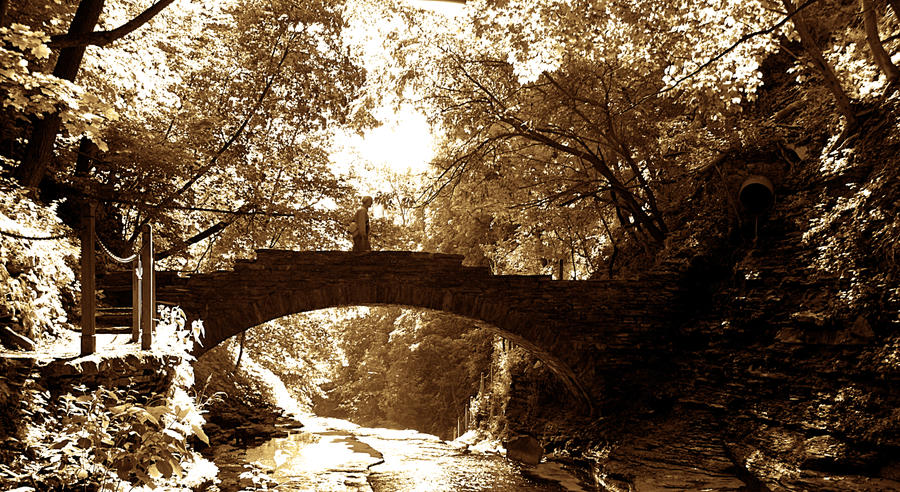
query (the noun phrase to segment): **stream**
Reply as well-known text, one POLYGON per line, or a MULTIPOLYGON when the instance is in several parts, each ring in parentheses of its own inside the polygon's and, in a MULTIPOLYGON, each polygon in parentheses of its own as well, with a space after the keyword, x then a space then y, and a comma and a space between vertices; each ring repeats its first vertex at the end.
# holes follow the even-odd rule
POLYGON ((241 478, 238 483, 221 483, 221 490, 250 490, 264 488, 286 491, 354 491, 389 492, 424 491, 585 491, 591 489, 557 463, 545 462, 533 467, 512 462, 497 453, 472 451, 464 444, 444 441, 435 436, 412 431, 361 427, 344 420, 304 416, 302 429, 289 430, 286 436, 273 438, 259 445, 245 449, 233 448, 216 453, 216 463, 229 462, 241 467, 231 472, 241 478))

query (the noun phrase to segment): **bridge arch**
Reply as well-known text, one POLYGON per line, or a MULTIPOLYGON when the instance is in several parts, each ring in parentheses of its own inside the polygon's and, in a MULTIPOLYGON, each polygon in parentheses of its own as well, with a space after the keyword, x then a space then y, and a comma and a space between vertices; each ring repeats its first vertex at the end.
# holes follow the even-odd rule
POLYGON ((332 251, 301 252, 278 250, 258 250, 256 259, 237 262, 233 270, 179 277, 172 275, 159 275, 157 299, 180 305, 190 320, 199 319, 205 323, 205 339, 196 352, 197 356, 240 332, 270 320, 297 313, 343 306, 392 305, 439 310, 479 322, 528 350, 557 374, 570 391, 591 410, 602 392, 602 381, 598 384, 598 374, 609 373, 596 367, 596 352, 629 350, 670 322, 668 309, 676 292, 670 279, 644 279, 632 281, 556 281, 546 276, 493 276, 487 268, 462 266, 462 256, 431 253, 390 251, 359 253, 332 251))
POLYGON ((290 315, 330 308, 361 306, 384 306, 389 305, 417 309, 426 309, 445 312, 469 321, 491 331, 523 347, 549 368, 575 397, 587 406, 591 406, 590 396, 572 369, 552 353, 539 346, 522 334, 522 323, 527 322, 496 300, 465 294, 454 294, 448 290, 431 286, 425 287, 408 284, 398 285, 382 281, 374 280, 370 282, 353 282, 348 285, 336 285, 303 291, 302 295, 294 290, 281 290, 261 298, 249 299, 243 302, 231 304, 227 307, 209 310, 208 304, 203 305, 202 313, 195 307, 182 306, 190 321, 200 318, 204 322, 205 334, 201 345, 194 350, 194 355, 198 357, 228 339, 258 325, 290 315))

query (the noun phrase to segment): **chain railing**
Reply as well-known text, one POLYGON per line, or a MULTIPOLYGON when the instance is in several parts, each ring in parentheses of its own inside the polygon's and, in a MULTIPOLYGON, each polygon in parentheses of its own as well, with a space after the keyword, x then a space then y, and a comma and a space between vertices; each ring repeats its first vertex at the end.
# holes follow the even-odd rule
POLYGON ((135 261, 139 258, 138 253, 135 253, 128 257, 124 258, 118 256, 111 252, 111 251, 101 240, 98 235, 96 238, 97 245, 99 245, 101 250, 106 254, 106 256, 115 262, 121 264, 130 264, 135 261))
POLYGON ((132 313, 131 340, 134 344, 140 338, 142 350, 149 350, 152 344, 152 334, 155 328, 155 273, 153 253, 152 228, 148 225, 143 225, 141 233, 141 250, 125 258, 115 255, 95 234, 95 216, 96 204, 92 202, 85 206, 83 215, 82 244, 82 332, 81 355, 88 355, 96 352, 96 268, 95 245, 99 245, 101 251, 114 262, 132 267, 132 313))

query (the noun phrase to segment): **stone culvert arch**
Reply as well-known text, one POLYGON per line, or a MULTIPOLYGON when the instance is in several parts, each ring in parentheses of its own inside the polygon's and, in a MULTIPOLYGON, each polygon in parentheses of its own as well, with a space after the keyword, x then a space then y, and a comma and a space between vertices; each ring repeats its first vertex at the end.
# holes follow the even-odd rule
POLYGON ((623 350, 654 328, 668 325, 668 310, 675 292, 667 279, 631 281, 555 281, 546 276, 493 276, 487 268, 462 266, 462 256, 431 253, 393 251, 358 253, 331 251, 300 252, 279 250, 258 250, 256 260, 239 261, 232 270, 182 277, 161 271, 157 278, 157 297, 161 301, 180 305, 190 320, 203 319, 206 337, 195 353, 199 355, 240 332, 270 320, 292 314, 334 307, 360 305, 399 305, 438 310, 479 321, 530 351, 556 374, 569 390, 591 409, 600 396, 604 371, 597 367, 597 356, 585 357, 586 353, 623 350))

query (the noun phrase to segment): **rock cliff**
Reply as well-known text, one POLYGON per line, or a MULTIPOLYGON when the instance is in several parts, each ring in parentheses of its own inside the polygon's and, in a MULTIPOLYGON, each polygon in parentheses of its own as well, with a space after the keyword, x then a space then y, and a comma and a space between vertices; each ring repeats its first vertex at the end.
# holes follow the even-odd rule
POLYGON ((603 382, 609 389, 600 414, 592 419, 571 419, 565 401, 546 407, 554 385, 539 368, 529 367, 514 376, 506 414, 510 430, 538 434, 550 454, 593 465, 596 482, 611 490, 900 490, 900 397, 896 389, 900 380, 900 242, 898 151, 900 143, 891 109, 877 114, 853 137, 843 143, 828 137, 827 129, 810 124, 816 109, 797 114, 791 132, 769 132, 716 162, 681 212, 681 224, 657 259, 657 265, 681 272, 684 290, 683 317, 674 333, 646 346, 644 364, 632 358, 623 368, 620 380, 603 382), (741 181, 754 173, 770 176, 777 200, 763 215, 749 215, 736 198, 741 181))

